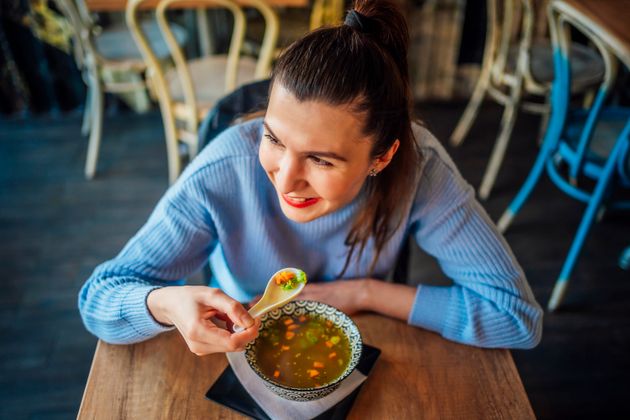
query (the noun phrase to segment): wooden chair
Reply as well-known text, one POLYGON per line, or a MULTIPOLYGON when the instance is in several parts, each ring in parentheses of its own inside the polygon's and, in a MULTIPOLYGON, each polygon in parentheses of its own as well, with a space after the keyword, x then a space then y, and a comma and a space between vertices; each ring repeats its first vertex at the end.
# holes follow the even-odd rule
MULTIPOLYGON (((132 41, 130 31, 125 27, 101 28, 95 23, 82 0, 54 0, 58 7, 74 28, 73 44, 75 59, 81 71, 88 88, 81 134, 89 136, 88 148, 85 169, 86 178, 91 179, 95 176, 102 134, 104 99, 104 92, 122 95, 129 94, 136 95, 137 100, 148 102, 147 87, 144 79, 145 63, 132 41), (116 81, 106 76, 115 73, 130 74, 132 81, 116 81)), ((157 59, 162 60, 169 55, 156 24, 142 24, 157 53, 157 59)), ((182 27, 175 27, 174 31, 178 44, 184 44, 186 40, 186 32, 182 27)))
MULTIPOLYGON (((488 95, 496 101, 504 106, 499 132, 479 190, 479 198, 486 199, 489 195, 494 184, 505 154, 519 109, 543 115, 540 133, 544 132, 549 111, 549 97, 553 73, 552 49, 546 34, 544 1, 538 0, 539 7, 535 9, 532 0, 487 0, 487 33, 481 72, 472 96, 450 139, 452 146, 458 146, 462 143, 477 115, 482 101, 488 95)), ((602 60, 593 49, 574 43, 571 49, 573 92, 586 92, 604 76, 604 66, 602 60)))
MULTIPOLYGON (((311 0, 308 5, 302 8, 292 7, 277 10, 279 22, 281 29, 274 54, 274 58, 278 57, 286 47, 309 32, 320 27, 330 25, 338 25, 343 21, 344 9, 344 4, 343 0, 311 0)), ((246 49, 256 54, 259 53, 260 45, 259 40, 264 32, 265 28, 264 22, 256 21, 248 22, 248 32, 245 44, 246 49)))
POLYGON ((126 16, 128 25, 149 69, 150 82, 156 91, 164 125, 167 148, 169 179, 172 184, 182 171, 180 145, 190 159, 197 155, 198 143, 197 133, 200 122, 218 100, 241 84, 269 76, 279 28, 277 14, 262 0, 239 0, 239 4, 232 0, 200 0, 196 2, 210 8, 222 7, 228 10, 235 20, 228 54, 207 56, 188 60, 175 40, 166 11, 186 6, 186 0, 163 0, 158 3, 155 13, 156 19, 165 39, 175 66, 175 69, 163 69, 145 34, 138 25, 138 9, 146 0, 130 0, 127 5, 126 16), (265 21, 266 25, 260 53, 257 59, 241 55, 246 28, 246 20, 241 5, 251 6, 261 13, 265 21))
MULTIPOLYGON (((578 257, 590 229, 603 209, 619 209, 630 210, 630 200, 613 194, 616 189, 630 189, 630 109, 610 104, 608 98, 614 85, 618 60, 605 42, 617 42, 613 40, 604 41, 599 36, 597 27, 589 27, 583 22, 566 13, 561 5, 554 3, 550 9, 550 26, 555 51, 554 55, 555 73, 552 89, 552 111, 541 149, 527 179, 498 222, 499 231, 505 232, 532 192, 543 173, 547 173, 551 181, 563 192, 574 199, 584 202, 587 206, 549 300, 547 308, 551 311, 556 309, 564 297, 571 274, 577 262, 578 257), (572 104, 570 94, 573 81, 571 68, 570 51, 573 45, 570 41, 570 28, 576 29, 593 42, 606 64, 605 75, 589 108, 583 109, 572 104)), ((623 46, 626 56, 626 66, 630 66, 630 44, 623 46)))

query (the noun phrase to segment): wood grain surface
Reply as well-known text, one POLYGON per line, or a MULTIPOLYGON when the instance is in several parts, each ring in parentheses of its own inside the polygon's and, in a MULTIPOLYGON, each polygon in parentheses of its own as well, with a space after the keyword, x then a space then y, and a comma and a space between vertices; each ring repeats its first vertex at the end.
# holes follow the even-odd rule
MULTIPOLYGON (((531 419, 535 417, 509 351, 481 349, 450 342, 433 333, 409 326, 402 322, 371 314, 361 314, 353 318, 361 330, 364 342, 382 349, 382 354, 355 402, 349 418, 354 419, 410 418, 531 419)), ((222 353, 199 358, 191 353, 177 332, 173 331, 136 345, 112 345, 102 342, 98 344, 78 415, 78 419, 175 419, 212 417, 225 419, 244 418, 238 413, 205 399, 204 394, 227 366, 227 360, 222 353)))
POLYGON ((554 2, 554 7, 581 22, 601 38, 610 48, 615 55, 623 62, 625 66, 630 67, 630 0, 561 0, 554 2))

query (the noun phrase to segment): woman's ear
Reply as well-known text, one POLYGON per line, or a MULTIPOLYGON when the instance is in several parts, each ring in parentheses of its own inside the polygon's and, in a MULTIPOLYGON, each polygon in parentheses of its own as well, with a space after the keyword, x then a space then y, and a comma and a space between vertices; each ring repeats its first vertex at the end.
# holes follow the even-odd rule
POLYGON ((378 173, 388 166, 399 147, 400 142, 397 138, 385 153, 374 160, 373 167, 378 173))

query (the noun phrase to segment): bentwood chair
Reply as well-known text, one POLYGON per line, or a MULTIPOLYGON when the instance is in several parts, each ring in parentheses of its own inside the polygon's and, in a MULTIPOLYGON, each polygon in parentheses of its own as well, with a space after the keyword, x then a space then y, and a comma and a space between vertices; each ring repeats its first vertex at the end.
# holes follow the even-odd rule
MULTIPOLYGON (((133 44, 129 30, 125 27, 102 28, 95 23, 83 0, 55 0, 59 9, 73 26, 73 46, 75 59, 81 71, 88 88, 82 127, 82 135, 89 135, 85 172, 86 178, 91 179, 95 176, 102 134, 104 101, 104 92, 111 93, 130 98, 138 110, 147 110, 150 105, 144 75, 146 67, 140 53, 133 44)), ((142 23, 159 61, 168 57, 168 51, 160 36, 156 23, 142 23)), ((178 26, 173 29, 178 44, 183 45, 187 37, 184 29, 178 26)))
MULTIPOLYGON (((630 209, 630 200, 623 200, 615 191, 621 188, 630 188, 630 110, 608 104, 618 62, 608 45, 598 34, 597 28, 589 27, 581 21, 563 12, 563 8, 554 2, 549 9, 550 28, 554 49, 554 64, 555 78, 552 85, 551 116, 541 149, 526 181, 498 222, 499 231, 505 232, 531 193, 545 170, 554 184, 566 194, 587 204, 586 209, 548 303, 550 312, 556 309, 565 295, 568 282, 588 232, 602 209, 630 209), (606 64, 605 76, 590 107, 586 109, 572 106, 570 95, 572 79, 570 51, 573 46, 570 41, 570 28, 578 31, 593 42, 606 64)), ((630 44, 626 51, 626 67, 630 62, 630 44)))
MULTIPOLYGON (((479 195, 482 200, 488 198, 501 166, 511 135, 519 109, 542 115, 541 132, 543 132, 549 111, 548 99, 553 78, 553 64, 551 47, 546 32, 544 9, 541 4, 534 8, 536 0, 486 0, 487 24, 486 39, 480 75, 468 105, 451 135, 450 141, 453 146, 458 146, 462 143, 478 114, 482 101, 487 95, 504 106, 499 132, 479 189, 479 195)), ((603 77, 604 67, 600 58, 593 49, 574 43, 571 47, 572 88, 574 92, 586 92, 603 77)), ((544 5, 547 1, 537 0, 544 5)))
POLYGON ((144 32, 138 25, 138 9, 146 0, 130 0, 127 5, 126 16, 128 25, 149 69, 150 82, 156 91, 164 125, 167 149, 169 179, 171 183, 177 179, 182 169, 180 150, 184 151, 191 160, 198 152, 198 129, 200 123, 217 100, 243 83, 265 78, 270 75, 271 63, 278 35, 278 19, 276 13, 262 0, 242 0, 237 3, 232 0, 200 0, 196 3, 204 4, 209 8, 223 7, 230 12, 234 23, 228 55, 214 55, 191 59, 187 59, 176 41, 167 16, 168 11, 186 6, 186 0, 162 0, 158 2, 155 15, 175 65, 175 69, 163 69, 144 32), (263 17, 266 25, 258 58, 243 56, 242 51, 247 21, 241 5, 246 5, 259 11, 263 17))

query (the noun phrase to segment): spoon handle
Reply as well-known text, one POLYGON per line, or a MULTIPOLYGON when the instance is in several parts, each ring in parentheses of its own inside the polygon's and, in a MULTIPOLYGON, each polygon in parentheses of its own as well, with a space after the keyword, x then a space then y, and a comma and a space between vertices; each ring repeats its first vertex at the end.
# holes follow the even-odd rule
MULTIPOLYGON (((259 309, 256 309, 257 304, 256 304, 248 310, 249 314, 254 318, 255 318, 260 315, 257 314, 258 310, 259 309)), ((239 325, 234 324, 233 327, 233 329, 234 333, 238 333, 243 331, 246 329, 245 328, 239 325)))

